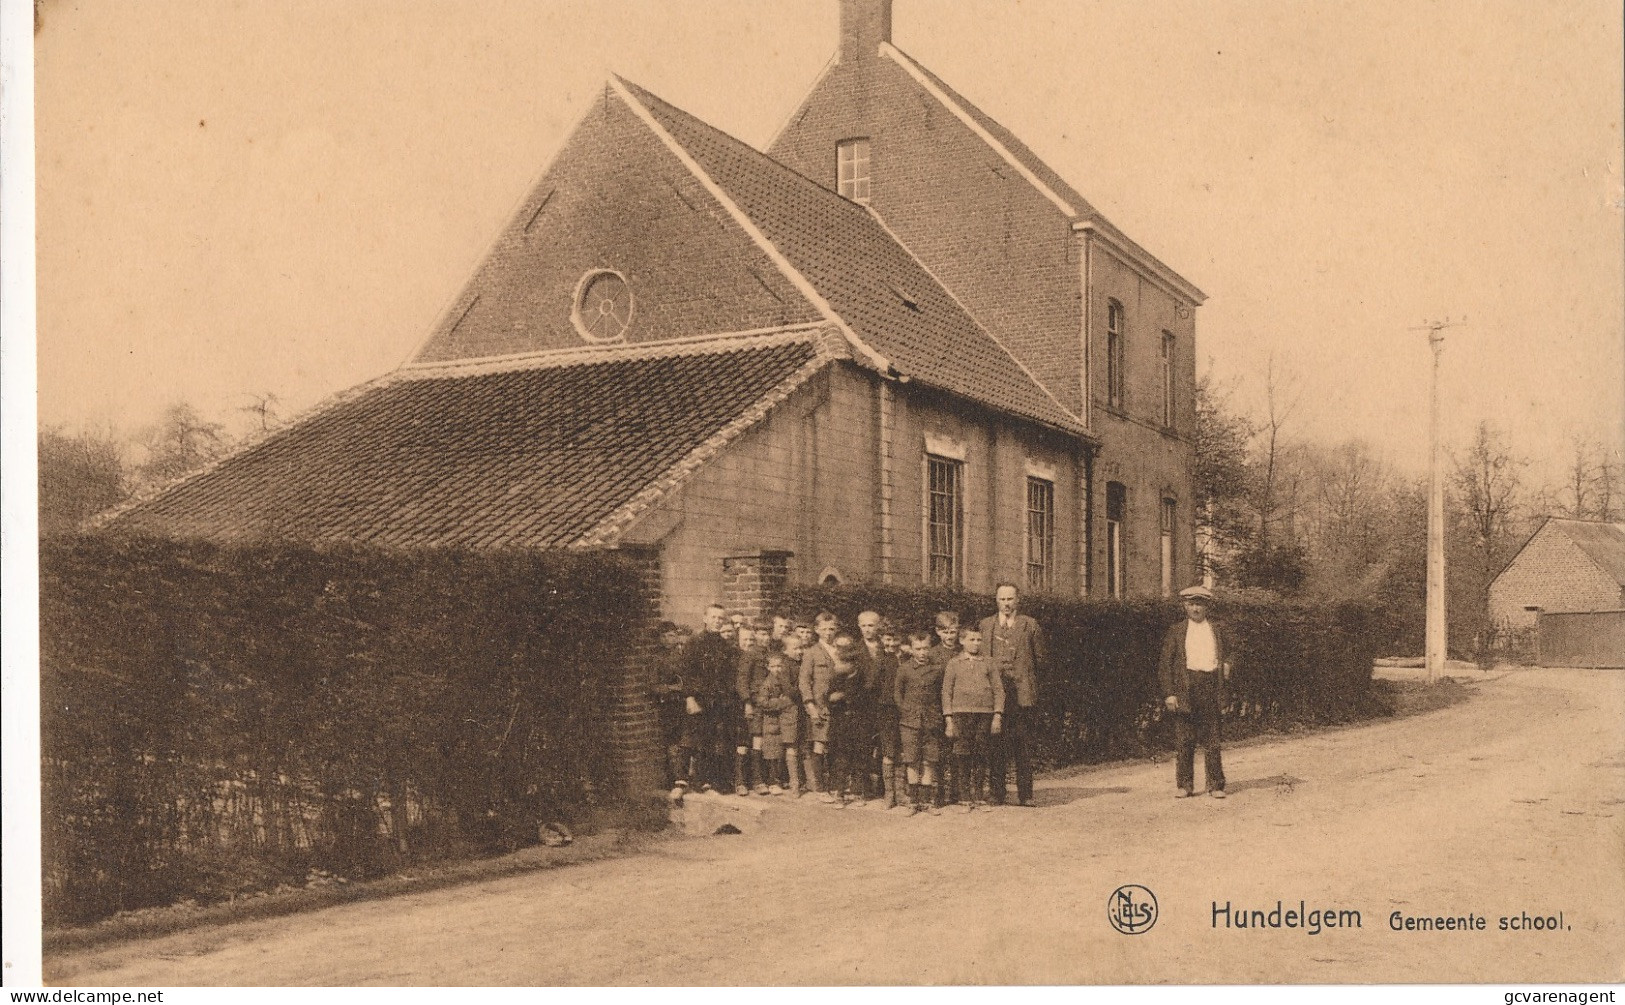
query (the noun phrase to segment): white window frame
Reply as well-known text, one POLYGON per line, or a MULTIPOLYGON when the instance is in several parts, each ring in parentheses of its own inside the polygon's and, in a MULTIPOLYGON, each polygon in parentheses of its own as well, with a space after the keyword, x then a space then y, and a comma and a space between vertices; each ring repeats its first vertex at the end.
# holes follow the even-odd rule
POLYGON ((922 459, 922 581, 928 584, 956 587, 963 585, 965 557, 965 462, 962 457, 955 457, 928 451, 922 459), (948 545, 946 575, 940 575, 935 561, 941 553, 935 547, 940 538, 934 537, 933 529, 941 524, 934 520, 933 497, 941 495, 933 482, 933 465, 939 465, 951 474, 951 491, 947 493, 950 501, 947 541, 948 545))
POLYGON ((868 137, 855 137, 837 141, 837 192, 844 198, 865 205, 869 203, 872 192, 872 149, 868 137))
POLYGON ((1055 561, 1055 518, 1056 504, 1055 481, 1032 473, 1030 468, 1025 483, 1026 493, 1025 566, 1027 586, 1034 591, 1047 591, 1053 589, 1055 561), (1034 489, 1038 489, 1047 505, 1041 509, 1034 509, 1034 489))

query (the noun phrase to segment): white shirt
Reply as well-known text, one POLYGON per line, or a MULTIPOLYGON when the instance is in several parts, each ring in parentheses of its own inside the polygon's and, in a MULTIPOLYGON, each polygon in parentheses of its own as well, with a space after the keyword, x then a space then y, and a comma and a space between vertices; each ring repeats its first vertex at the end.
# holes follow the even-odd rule
POLYGON ((1218 669, 1217 644, 1212 625, 1206 621, 1200 622, 1188 621, 1185 640, 1187 670, 1204 672, 1212 672, 1218 669))

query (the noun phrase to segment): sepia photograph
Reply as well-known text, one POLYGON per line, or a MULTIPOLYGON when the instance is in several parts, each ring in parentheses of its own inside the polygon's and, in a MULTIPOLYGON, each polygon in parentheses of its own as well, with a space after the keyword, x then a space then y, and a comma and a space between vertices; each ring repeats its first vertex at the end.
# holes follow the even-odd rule
POLYGON ((1620 985, 1625 979, 1625 19, 1617 2, 1194 0, 309 0, 116 4, 52 0, 7 3, 7 168, 30 158, 12 131, 31 103, 32 190, 6 182, 6 983, 48 988, 938 986, 1620 985))

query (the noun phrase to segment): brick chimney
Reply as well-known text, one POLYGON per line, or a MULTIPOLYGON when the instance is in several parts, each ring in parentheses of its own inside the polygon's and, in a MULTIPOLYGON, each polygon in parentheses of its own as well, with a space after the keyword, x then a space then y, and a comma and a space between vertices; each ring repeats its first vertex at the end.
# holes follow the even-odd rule
POLYGON ((892 19, 892 0, 840 0, 840 41, 839 62, 846 63, 875 56, 880 43, 891 41, 892 19))

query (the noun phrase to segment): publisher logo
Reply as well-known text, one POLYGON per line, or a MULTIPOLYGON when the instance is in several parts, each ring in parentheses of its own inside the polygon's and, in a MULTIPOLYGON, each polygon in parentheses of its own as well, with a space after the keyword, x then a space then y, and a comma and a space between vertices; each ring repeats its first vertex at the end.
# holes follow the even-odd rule
POLYGON ((1112 893, 1108 900, 1107 911, 1109 921, 1118 932, 1128 935, 1142 934, 1152 928, 1157 920, 1158 910, 1156 898, 1148 888, 1130 883, 1120 887, 1112 893))

